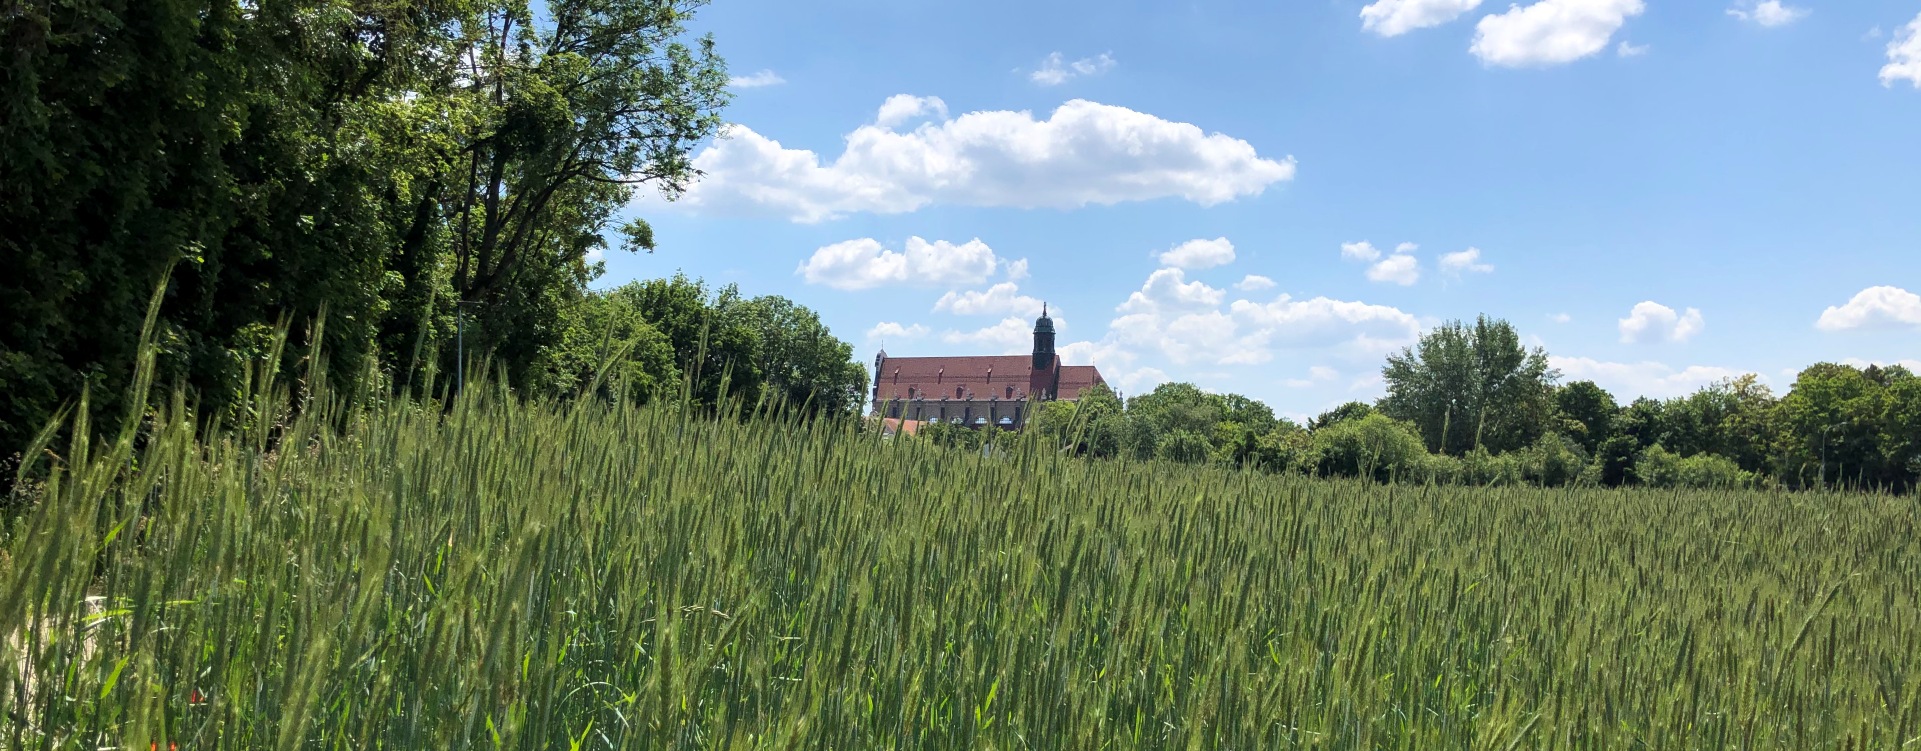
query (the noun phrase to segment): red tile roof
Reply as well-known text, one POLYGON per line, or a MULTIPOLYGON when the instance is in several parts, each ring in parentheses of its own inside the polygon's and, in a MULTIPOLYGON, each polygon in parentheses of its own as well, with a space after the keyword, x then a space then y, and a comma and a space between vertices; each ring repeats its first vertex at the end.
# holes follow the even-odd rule
POLYGON ((883 418, 882 423, 882 435, 889 436, 904 433, 910 436, 916 435, 923 426, 928 424, 924 421, 906 420, 895 418, 883 418))
POLYGON ((1104 379, 1095 366, 1060 366, 1059 398, 1069 400, 1078 399, 1082 392, 1098 384, 1105 384, 1104 379))
POLYGON ((936 400, 944 398, 959 401, 1013 400, 1022 401, 1055 389, 1058 375, 1058 399, 1076 399, 1082 391, 1104 381, 1094 366, 1059 366, 1058 358, 1046 369, 1034 369, 1032 355, 1004 356, 920 357, 887 357, 880 360, 874 394, 875 404, 919 399, 936 400))

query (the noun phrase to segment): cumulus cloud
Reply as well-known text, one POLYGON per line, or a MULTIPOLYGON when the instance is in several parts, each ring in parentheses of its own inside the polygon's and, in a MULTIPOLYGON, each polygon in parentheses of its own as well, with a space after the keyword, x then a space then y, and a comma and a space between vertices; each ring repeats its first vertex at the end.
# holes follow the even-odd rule
POLYGON ((1483 0, 1378 0, 1360 9, 1364 29, 1384 37, 1394 37, 1414 30, 1442 25, 1452 21, 1478 7, 1483 0))
POLYGON ((1236 258, 1233 244, 1223 237, 1210 240, 1200 239, 1190 240, 1160 254, 1159 261, 1164 266, 1195 270, 1217 267, 1230 263, 1236 258))
POLYGON ((1110 323, 1110 335, 1123 345, 1160 353, 1176 364, 1204 363, 1217 365, 1256 364, 1272 361, 1276 349, 1307 349, 1343 347, 1369 351, 1406 345, 1419 336, 1419 323, 1413 316, 1390 307, 1324 298, 1297 300, 1284 296, 1266 304, 1237 299, 1225 308, 1199 306, 1126 311, 1110 323))
POLYGON ((1216 307, 1223 301, 1226 292, 1199 281, 1187 282, 1182 268, 1163 268, 1152 273, 1141 289, 1133 293, 1118 309, 1121 313, 1149 314, 1172 310, 1184 310, 1216 307))
POLYGON ((1622 363, 1601 361, 1589 358, 1549 356, 1550 367, 1560 370, 1565 381, 1592 380, 1625 402, 1635 397, 1669 398, 1687 395, 1715 382, 1745 375, 1746 371, 1710 366, 1691 366, 1679 369, 1657 362, 1622 363))
POLYGON ((1048 54, 1039 67, 1028 75, 1031 82, 1044 86, 1053 86, 1061 84, 1078 77, 1099 75, 1115 67, 1117 61, 1108 53, 1103 53, 1097 56, 1067 61, 1059 51, 1048 54))
MULTIPOLYGON (((971 354, 1024 354, 1032 351, 1032 322, 1020 317, 1008 317, 996 324, 974 331, 948 331, 941 336, 942 341, 951 344, 968 346, 979 350, 971 354)), ((1057 319, 1057 326, 1064 326, 1063 322, 1057 319)))
POLYGON ((1875 286, 1858 293, 1845 305, 1828 307, 1817 321, 1817 328, 1828 331, 1839 331, 1856 329, 1904 326, 1921 326, 1921 296, 1901 288, 1890 286, 1875 286))
POLYGON ((1617 55, 1621 57, 1637 57, 1646 54, 1649 49, 1649 45, 1634 45, 1625 40, 1620 42, 1616 49, 1617 55))
POLYGON ((1266 159, 1247 141, 1125 108, 1083 100, 1068 101, 1042 120, 1025 111, 981 111, 949 118, 937 97, 890 97, 873 122, 846 135, 844 152, 829 161, 805 149, 791 149, 742 125, 727 126, 719 139, 695 156, 691 166, 705 174, 670 205, 680 210, 705 213, 774 215, 810 224, 862 212, 889 214, 912 212, 933 203, 991 207, 1068 208, 1177 197, 1206 207, 1261 193, 1270 185, 1293 179, 1296 169, 1294 158, 1266 159), (904 132, 895 127, 923 115, 934 119, 904 132))
POLYGON ((1607 48, 1612 37, 1631 17, 1641 14, 1646 9, 1643 0, 1541 0, 1527 7, 1515 6, 1503 14, 1484 16, 1478 23, 1470 52, 1486 64, 1509 67, 1542 66, 1567 63, 1599 53, 1607 48))
POLYGON ((961 244, 944 241, 929 242, 919 237, 909 237, 903 251, 890 250, 872 238, 860 238, 821 247, 795 270, 806 282, 846 290, 858 290, 890 285, 928 286, 947 286, 982 283, 992 276, 1000 262, 990 247, 977 238, 961 244))
POLYGON ((924 97, 905 94, 897 94, 886 99, 876 113, 875 126, 881 128, 891 128, 924 117, 930 117, 943 120, 947 118, 948 111, 943 100, 938 97, 930 96, 924 97))
POLYGON ((1278 285, 1269 277, 1258 275, 1248 275, 1234 286, 1239 290, 1252 292, 1271 289, 1278 285))
POLYGON ((1006 268, 1006 278, 1013 281, 1019 281, 1029 277, 1029 263, 1027 259, 1023 258, 1007 263, 1006 268))
POLYGON ((1564 324, 1569 323, 1572 319, 1570 315, 1566 313, 1557 313, 1549 316, 1549 319, 1553 322, 1559 324, 1564 324))
POLYGON ((1354 243, 1342 243, 1341 248, 1343 257, 1348 259, 1369 262, 1377 260, 1383 253, 1366 241, 1354 243))
POLYGON ((1398 245, 1391 254, 1385 254, 1367 241, 1351 243, 1343 243, 1341 247, 1342 256, 1346 259, 1370 263, 1365 275, 1371 281, 1409 286, 1417 283, 1420 273, 1418 260, 1411 254, 1419 245, 1405 242, 1398 245))
POLYGON ((735 88, 755 88, 785 84, 786 80, 770 69, 763 69, 755 73, 743 76, 734 76, 729 79, 729 86, 735 88))
POLYGON ((1172 381, 1171 377, 1163 370, 1152 367, 1143 367, 1123 375, 1118 382, 1125 393, 1140 394, 1149 392, 1160 385, 1172 381))
POLYGON ((1374 264, 1367 270, 1366 277, 1371 281, 1411 286, 1419 280, 1419 262, 1413 255, 1397 254, 1389 256, 1374 264))
POLYGON ((1034 318, 1042 312, 1043 301, 1033 297, 1020 294, 1016 283, 1004 282, 992 286, 985 290, 949 291, 936 302, 933 310, 961 315, 997 315, 1010 314, 1034 318))
POLYGON ((866 339, 871 340, 893 339, 898 340, 914 339, 922 337, 930 333, 926 327, 918 324, 907 325, 896 322, 880 322, 866 332, 866 339))
POLYGON ((1481 251, 1477 248, 1471 247, 1462 251, 1445 254, 1441 257, 1439 264, 1443 271, 1457 277, 1464 273, 1490 273, 1495 269, 1492 265, 1481 262, 1481 251))
POLYGON ((1921 88, 1921 15, 1917 15, 1915 19, 1896 31, 1892 40, 1887 47, 1888 64, 1879 71, 1880 82, 1887 87, 1893 87, 1897 81, 1907 81, 1917 88, 1921 88))
POLYGON ((1808 9, 1785 5, 1779 0, 1739 0, 1735 5, 1727 9, 1726 13, 1738 19, 1766 27, 1777 27, 1787 25, 1799 20, 1811 13, 1808 9))
POLYGON ((1283 381, 1284 385, 1293 388, 1305 388, 1334 381, 1339 378, 1339 373, 1335 369, 1325 366, 1311 366, 1306 378, 1288 379, 1283 381))
POLYGON ((1619 319, 1618 324, 1622 343, 1635 343, 1654 338, 1664 339, 1673 342, 1685 342, 1704 329, 1704 320, 1700 311, 1694 308, 1687 308, 1683 314, 1672 308, 1652 301, 1645 301, 1635 305, 1627 318, 1619 319))

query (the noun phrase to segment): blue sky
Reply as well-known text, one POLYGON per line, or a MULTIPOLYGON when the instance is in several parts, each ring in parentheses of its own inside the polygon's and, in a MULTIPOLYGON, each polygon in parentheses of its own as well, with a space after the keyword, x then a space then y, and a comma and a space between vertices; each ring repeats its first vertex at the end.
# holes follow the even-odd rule
POLYGON ((1485 314, 1510 320, 1571 379, 1595 379, 1621 398, 1680 395, 1716 379, 1753 371, 1783 392, 1798 368, 1819 361, 1921 362, 1921 124, 1921 4, 1912 0, 1525 0, 1316 0, 1304 2, 717 2, 701 11, 696 28, 713 33, 737 80, 728 136, 697 151, 706 178, 673 203, 648 194, 630 208, 654 224, 660 249, 652 255, 610 254, 603 286, 682 271, 748 294, 783 294, 813 308, 867 360, 883 344, 892 355, 1023 353, 1040 300, 1053 306, 1069 363, 1093 363, 1129 394, 1171 379, 1253 396, 1296 418, 1379 393, 1382 358, 1439 321, 1485 314))

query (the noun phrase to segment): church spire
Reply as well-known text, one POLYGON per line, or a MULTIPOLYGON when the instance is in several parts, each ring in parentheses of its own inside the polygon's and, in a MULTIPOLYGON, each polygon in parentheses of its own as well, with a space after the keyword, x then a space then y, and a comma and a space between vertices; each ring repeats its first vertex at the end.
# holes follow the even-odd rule
POLYGON ((1055 328, 1053 320, 1048 315, 1046 302, 1044 303, 1042 316, 1036 321, 1034 332, 1033 369, 1044 370, 1052 367, 1055 361, 1055 328))

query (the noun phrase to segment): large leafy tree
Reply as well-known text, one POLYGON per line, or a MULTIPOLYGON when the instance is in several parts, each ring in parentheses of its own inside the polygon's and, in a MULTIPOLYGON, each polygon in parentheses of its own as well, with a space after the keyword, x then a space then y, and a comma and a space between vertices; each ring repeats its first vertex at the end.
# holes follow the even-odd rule
POLYGON ((759 335, 757 366, 768 390, 781 399, 786 406, 803 410, 811 414, 853 415, 859 412, 865 395, 868 377, 865 368, 853 360, 853 346, 833 336, 815 312, 781 296, 761 296, 748 301, 744 307, 749 326, 754 327, 759 335))
POLYGON ((1430 450, 1459 455, 1480 447, 1496 453, 1527 447, 1552 428, 1554 372, 1541 348, 1529 352, 1511 323, 1482 316, 1471 326, 1459 321, 1448 322, 1423 336, 1418 343, 1389 357, 1383 372, 1388 392, 1378 405, 1382 414, 1413 424, 1430 450))
MULTIPOLYGON (((336 360, 381 356, 390 374, 433 372, 409 367, 415 353, 450 355, 455 306, 467 311, 470 341, 523 383, 538 378, 543 348, 560 337, 598 267, 592 260, 635 188, 646 184, 673 194, 694 177, 688 152, 718 128, 727 77, 710 39, 689 39, 684 27, 698 0, 431 0, 404 2, 317 0, 18 0, 0 11, 0 35, 9 41, 0 65, 0 246, 12 268, 0 283, 0 454, 24 443, 60 403, 93 382, 94 404, 108 412, 122 393, 144 303, 167 268, 173 269, 158 331, 163 379, 183 378, 209 407, 238 404, 239 375, 282 317, 305 322, 326 311, 326 346, 336 360)), ((651 230, 636 220, 618 230, 623 248, 651 248, 651 230)), ((345 366, 331 371, 342 378, 367 371, 345 366)))
POLYGON ((1566 384, 1555 390, 1556 409, 1572 435, 1589 454, 1593 454, 1612 432, 1614 420, 1619 408, 1613 396, 1592 381, 1585 380, 1566 384))
POLYGON ((452 292, 463 300, 496 306, 483 336, 499 352, 555 321, 559 305, 514 291, 584 285, 592 253, 617 229, 624 250, 653 249, 652 230, 641 220, 614 226, 615 216, 642 184, 675 194, 695 175, 687 156, 695 143, 718 130, 727 76, 709 38, 686 44, 683 24, 701 0, 548 0, 536 7, 525 0, 495 0, 455 37, 449 49, 448 97, 464 115, 455 135, 459 147, 428 179, 437 190, 449 236, 452 292))

